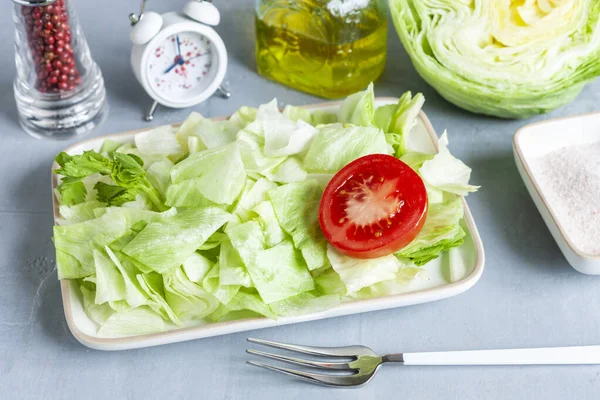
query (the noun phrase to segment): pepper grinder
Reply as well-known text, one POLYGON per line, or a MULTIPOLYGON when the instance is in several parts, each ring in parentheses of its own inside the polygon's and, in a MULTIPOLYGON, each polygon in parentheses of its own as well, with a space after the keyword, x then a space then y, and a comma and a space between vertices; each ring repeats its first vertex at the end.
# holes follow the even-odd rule
POLYGON ((103 121, 107 114, 105 86, 100 69, 93 60, 79 22, 69 0, 14 0, 13 19, 16 27, 15 42, 15 58, 17 73, 14 83, 14 90, 20 124, 26 132, 37 138, 68 139, 87 133, 103 121))

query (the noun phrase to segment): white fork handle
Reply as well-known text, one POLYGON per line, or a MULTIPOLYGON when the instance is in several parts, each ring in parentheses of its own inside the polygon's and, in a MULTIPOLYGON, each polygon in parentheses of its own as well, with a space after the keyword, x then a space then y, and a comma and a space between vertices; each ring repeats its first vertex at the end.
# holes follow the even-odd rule
POLYGON ((578 346, 574 347, 537 348, 521 349, 486 350, 466 351, 432 352, 419 353, 403 353, 403 360, 405 365, 549 365, 586 364, 600 364, 600 346, 578 346))

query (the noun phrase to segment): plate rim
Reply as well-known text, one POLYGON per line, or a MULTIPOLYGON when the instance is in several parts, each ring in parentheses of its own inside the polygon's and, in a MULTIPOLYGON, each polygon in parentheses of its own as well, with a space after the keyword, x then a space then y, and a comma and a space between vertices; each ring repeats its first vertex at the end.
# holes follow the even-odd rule
MULTIPOLYGON (((116 338, 108 338, 91 336, 79 329, 73 316, 70 280, 60 280, 61 295, 65 317, 70 331, 77 340, 86 347, 98 350, 115 351, 140 348, 204 338, 239 332, 336 317, 424 303, 444 299, 463 293, 475 285, 482 275, 485 263, 485 254, 481 238, 471 212, 463 196, 464 220, 470 232, 477 257, 475 265, 471 273, 460 280, 446 285, 386 296, 349 301, 323 312, 289 317, 283 317, 277 320, 262 317, 220 322, 181 328, 161 332, 116 338)), ((129 137, 138 133, 159 127, 155 126, 89 138, 71 145, 62 151, 67 153, 75 148, 89 143, 111 139, 129 137)), ((419 116, 435 148, 439 150, 437 135, 427 115, 421 110, 419 116)), ((51 179, 54 226, 59 218, 58 205, 54 193, 57 183, 57 176, 52 172, 58 165, 53 161, 51 168, 51 179)), ((331 101, 298 106, 307 109, 319 109, 339 106, 343 101, 331 101)), ((399 97, 376 97, 374 103, 398 103, 399 97)), ((228 116, 208 118, 214 120, 226 120, 228 116)), ((163 126, 179 127, 181 123, 162 125, 163 126)))

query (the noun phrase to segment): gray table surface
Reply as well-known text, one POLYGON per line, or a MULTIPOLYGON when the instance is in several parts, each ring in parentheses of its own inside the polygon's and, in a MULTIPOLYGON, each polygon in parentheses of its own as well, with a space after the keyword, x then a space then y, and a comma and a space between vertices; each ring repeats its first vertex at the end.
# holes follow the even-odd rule
MULTIPOLYGON (((600 278, 580 275, 567 264, 544 224, 524 186, 513 161, 511 142, 514 131, 529 122, 600 109, 600 81, 587 87, 574 103, 550 114, 527 121, 505 121, 469 114, 445 102, 417 76, 391 27, 386 74, 375 84, 377 96, 398 96, 407 90, 423 92, 427 99, 424 109, 438 131, 448 128, 453 152, 473 168, 472 181, 483 187, 468 199, 486 249, 487 261, 482 279, 474 288, 457 297, 433 303, 125 352, 103 352, 86 349, 73 338, 65 323, 56 273, 52 233, 50 166, 55 154, 72 143, 34 140, 18 127, 13 96, 13 28, 8 1, 0 5, 0 54, 4 54, 0 76, 0 399, 300 399, 341 398, 472 399, 591 399, 600 396, 600 366, 536 367, 390 367, 382 369, 373 382, 358 390, 337 390, 311 386, 244 365, 247 335, 275 340, 326 345, 366 344, 381 352, 422 351, 600 344, 600 278)), ((127 14, 137 9, 138 1, 92 1, 74 0, 94 57, 104 72, 110 105, 110 118, 90 135, 96 136, 149 126, 139 117, 148 100, 130 71, 127 14)), ((308 104, 319 100, 264 79, 255 73, 252 0, 240 1, 216 1, 222 13, 221 33, 230 53, 228 79, 235 95, 228 101, 215 97, 194 109, 207 116, 227 115, 242 105, 257 105, 276 97, 285 104, 308 104)), ((153 125, 182 121, 191 110, 169 110, 158 113, 153 125)), ((150 3, 150 7, 163 11, 182 8, 184 0, 150 3)))

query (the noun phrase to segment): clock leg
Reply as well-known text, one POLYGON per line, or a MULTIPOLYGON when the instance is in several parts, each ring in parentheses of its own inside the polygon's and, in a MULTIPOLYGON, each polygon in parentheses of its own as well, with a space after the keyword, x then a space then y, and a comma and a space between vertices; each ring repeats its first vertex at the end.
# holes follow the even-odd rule
POLYGON ((147 121, 151 121, 153 120, 155 111, 158 109, 159 105, 160 104, 156 101, 154 101, 150 108, 145 116, 145 120, 147 121))
POLYGON ((220 96, 226 99, 228 99, 230 98, 232 94, 224 85, 220 85, 217 90, 219 92, 220 96))

